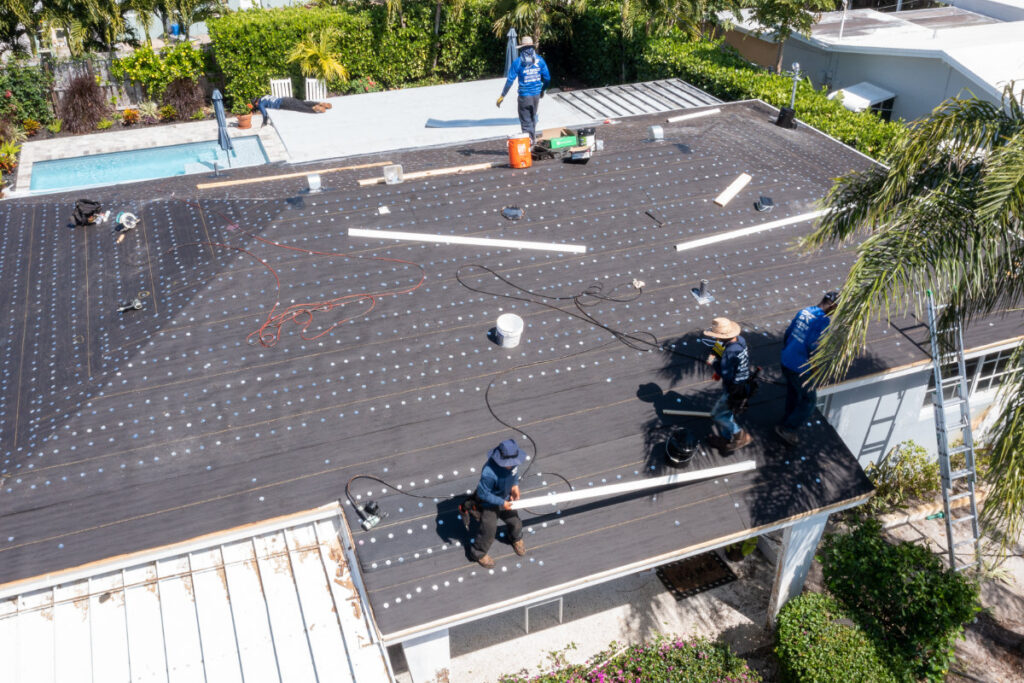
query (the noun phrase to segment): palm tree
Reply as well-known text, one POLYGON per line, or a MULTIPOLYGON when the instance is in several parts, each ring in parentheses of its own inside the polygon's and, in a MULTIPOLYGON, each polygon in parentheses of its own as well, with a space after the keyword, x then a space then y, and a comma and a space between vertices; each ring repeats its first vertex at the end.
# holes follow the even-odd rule
POLYGON ((297 62, 304 76, 318 78, 327 82, 339 80, 348 81, 349 73, 347 69, 338 59, 336 48, 338 34, 336 30, 330 29, 323 29, 316 35, 310 34, 293 48, 288 57, 288 62, 297 62))
MULTIPOLYGON (((974 99, 950 99, 938 107, 929 118, 917 124, 888 169, 878 168, 841 177, 824 200, 830 211, 801 245, 808 250, 864 238, 857 248, 857 259, 840 294, 840 304, 812 362, 814 377, 820 382, 839 381, 864 347, 871 318, 905 314, 924 290, 932 289, 938 301, 947 303, 937 327, 948 330, 952 323, 1001 314, 1020 317, 1024 304, 1024 93, 1015 94, 1013 82, 1005 89, 1001 106, 974 99)), ((990 440, 991 463, 988 478, 992 486, 982 517, 989 529, 1002 529, 1004 542, 1016 538, 1024 529, 1024 346, 1016 349, 1009 364, 1017 373, 1006 377, 1002 391, 1002 412, 990 440)))
POLYGON ((587 0, 498 0, 494 5, 493 11, 497 18, 492 26, 498 37, 504 36, 510 28, 514 27, 520 35, 531 35, 535 45, 539 45, 544 33, 559 25, 565 25, 570 16, 584 10, 587 0))

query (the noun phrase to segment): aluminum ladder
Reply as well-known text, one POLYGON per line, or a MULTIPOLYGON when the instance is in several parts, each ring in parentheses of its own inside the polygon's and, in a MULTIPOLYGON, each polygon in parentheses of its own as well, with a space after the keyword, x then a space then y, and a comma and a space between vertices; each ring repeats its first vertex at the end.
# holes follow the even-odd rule
POLYGON ((928 319, 935 386, 934 409, 942 494, 950 569, 961 571, 979 565, 981 557, 979 524, 975 490, 976 482, 975 455, 965 365, 962 326, 958 322, 948 329, 953 347, 945 352, 939 346, 940 332, 937 328, 938 317, 943 306, 935 304, 932 291, 928 290, 928 319), (960 541, 954 540, 954 530, 968 524, 971 537, 960 541), (962 469, 953 469, 950 458, 963 453, 965 463, 962 469), (967 512, 954 518, 952 503, 968 498, 968 505, 956 507, 957 511, 967 512), (958 432, 962 434, 962 444, 951 447, 951 437, 958 432), (973 546, 973 556, 968 562, 961 559, 968 545, 973 546), (957 481, 965 481, 966 491, 953 492, 957 481), (946 411, 955 411, 955 416, 950 421, 946 411), (951 389, 953 393, 948 399, 945 392, 951 389), (949 375, 943 376, 948 369, 949 375))

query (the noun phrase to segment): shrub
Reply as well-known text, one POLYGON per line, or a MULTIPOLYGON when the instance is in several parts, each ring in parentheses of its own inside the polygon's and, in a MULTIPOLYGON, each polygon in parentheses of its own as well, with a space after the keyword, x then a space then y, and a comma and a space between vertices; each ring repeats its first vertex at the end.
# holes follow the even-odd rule
MULTIPOLYGON (((726 100, 761 99, 776 107, 788 106, 792 87, 792 78, 762 70, 746 61, 734 50, 717 41, 702 41, 686 42, 681 34, 676 33, 669 37, 654 39, 648 42, 638 65, 638 77, 645 80, 673 77, 682 78, 716 96, 726 100)), ((839 101, 828 99, 824 90, 815 90, 808 80, 804 79, 798 84, 796 108, 802 120, 867 155, 885 161, 907 134, 906 126, 899 122, 887 122, 868 111, 857 113, 845 109, 839 101)))
POLYGON ((777 625, 775 654, 779 661, 781 679, 795 683, 885 683, 896 680, 885 663, 885 658, 861 629, 854 625, 834 598, 820 593, 808 593, 790 600, 780 612, 777 625))
POLYGON ((588 85, 606 85, 634 80, 638 61, 643 51, 646 40, 646 32, 643 24, 646 17, 639 13, 634 13, 631 37, 625 36, 622 29, 622 3, 605 0, 586 5, 586 9, 573 20, 572 34, 566 67, 586 81, 588 85))
POLYGON ((25 119, 22 123, 22 127, 28 137, 31 137, 38 133, 41 128, 40 122, 33 119, 25 119))
POLYGON ((344 83, 339 85, 336 91, 340 94, 357 94, 382 91, 386 89, 382 85, 371 79, 366 77, 362 77, 357 79, 352 79, 344 83))
POLYGON ((874 642, 889 651, 894 672, 898 665, 905 668, 905 674, 913 678, 942 681, 954 656, 954 644, 963 635, 963 626, 980 610, 978 586, 961 573, 945 569, 940 559, 926 548, 907 542, 891 545, 882 535, 880 522, 867 518, 847 533, 827 536, 819 553, 826 587, 851 614, 874 642))
MULTIPOLYGON (((300 66, 288 61, 290 50, 309 35, 331 30, 338 35, 337 60, 347 68, 352 78, 368 78, 387 87, 397 87, 432 75, 455 79, 471 79, 503 70, 503 40, 493 36, 486 0, 470 0, 462 13, 456 16, 451 8, 444 8, 441 35, 433 37, 434 2, 410 0, 402 4, 407 28, 398 28, 388 22, 386 6, 381 3, 361 2, 345 3, 335 7, 306 8, 296 7, 229 13, 208 22, 214 53, 226 80, 225 94, 231 102, 247 101, 268 93, 270 78, 291 77, 296 84, 300 78, 300 66)), ((328 88, 335 92, 344 91, 340 78, 328 81, 328 88)))
POLYGON ((63 120, 59 118, 55 118, 54 120, 49 123, 46 127, 49 132, 54 135, 58 134, 62 131, 63 120))
POLYGON ((70 82, 60 102, 59 112, 66 128, 73 133, 84 133, 95 129, 99 121, 107 115, 108 105, 102 90, 92 75, 87 73, 75 77, 70 82))
POLYGON ((930 498, 939 491, 939 465, 937 460, 931 458, 924 448, 912 441, 905 441, 893 448, 879 461, 868 466, 865 471, 876 488, 876 492, 870 504, 873 510, 880 511, 896 508, 905 508, 910 501, 930 498))
POLYGON ((607 651, 595 655, 587 664, 562 667, 550 673, 528 678, 516 675, 501 676, 500 683, 628 683, 714 683, 722 681, 749 683, 760 681, 760 677, 748 668, 744 660, 735 655, 725 644, 698 637, 686 639, 661 636, 651 642, 630 646, 621 651, 613 642, 607 651))
POLYGON ((129 108, 124 110, 121 115, 123 126, 130 126, 138 123, 140 119, 140 113, 138 109, 129 108))
POLYGON ((0 142, 0 171, 9 174, 17 167, 18 161, 18 155, 21 149, 19 145, 11 140, 0 142))
POLYGON ((204 53, 187 42, 182 42, 164 49, 158 54, 149 46, 138 47, 130 56, 115 61, 112 72, 116 77, 134 81, 142 85, 149 98, 160 99, 172 82, 179 79, 198 80, 206 70, 206 58, 204 53))
POLYGON ((49 98, 52 82, 52 76, 48 71, 37 66, 31 66, 19 63, 9 63, 0 73, 0 83, 4 92, 11 91, 11 99, 16 108, 17 120, 29 119, 43 123, 49 123, 53 117, 50 107, 49 98))
POLYGON ((138 109, 141 120, 150 123, 156 122, 160 119, 159 106, 154 102, 148 101, 146 102, 140 103, 138 109))
POLYGON ((97 129, 102 130, 110 129, 113 125, 113 120, 106 118, 102 118, 97 124, 97 129))
POLYGON ((178 115, 177 111, 173 105, 167 104, 159 108, 159 117, 161 121, 172 121, 176 119, 178 115))
MULTIPOLYGON (((178 120, 187 120, 203 107, 204 99, 202 88, 193 80, 181 78, 170 83, 164 94, 163 101, 164 105, 171 106, 177 114, 178 120)), ((161 110, 161 117, 166 119, 161 110)))

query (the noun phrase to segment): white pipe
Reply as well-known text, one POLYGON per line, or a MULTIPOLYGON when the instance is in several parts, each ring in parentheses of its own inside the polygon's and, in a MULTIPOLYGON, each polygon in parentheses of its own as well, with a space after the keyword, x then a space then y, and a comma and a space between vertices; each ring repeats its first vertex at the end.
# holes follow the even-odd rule
POLYGON ((670 123, 674 123, 715 114, 720 113, 720 108, 712 108, 714 109, 709 109, 676 116, 666 119, 666 122, 670 123))
POLYGON ((683 251, 749 235, 814 219, 827 213, 830 209, 823 209, 750 227, 727 232, 678 244, 675 247, 677 251, 683 251))
POLYGON ((756 469, 756 461, 749 460, 729 465, 681 473, 675 473, 665 476, 584 489, 557 494, 520 499, 512 502, 511 509, 549 505, 592 498, 616 495, 646 489, 673 485, 748 471, 756 469))
POLYGON ((572 253, 585 253, 587 249, 584 245, 548 243, 541 242, 480 238, 416 233, 396 231, 352 228, 348 229, 348 236, 425 242, 481 246, 495 248, 507 248, 528 249, 572 253))

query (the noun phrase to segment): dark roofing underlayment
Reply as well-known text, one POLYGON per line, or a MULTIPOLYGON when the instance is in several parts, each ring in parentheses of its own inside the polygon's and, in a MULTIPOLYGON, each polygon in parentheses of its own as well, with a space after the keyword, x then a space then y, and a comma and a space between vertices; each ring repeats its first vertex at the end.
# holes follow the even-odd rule
MULTIPOLYGON (((754 457, 757 471, 647 495, 526 514, 528 556, 520 559, 498 542, 494 575, 467 561, 449 496, 473 488, 489 447, 514 434, 493 416, 528 432, 538 453, 523 482, 524 495, 565 489, 555 472, 582 488, 660 473, 668 406, 707 409, 718 391, 708 371, 690 357, 706 353, 696 338, 713 315, 741 320, 755 360, 776 379, 780 336, 795 311, 841 283, 852 255, 834 248, 803 257, 786 248, 809 222, 679 252, 674 244, 808 212, 836 176, 870 162, 808 127, 789 132, 772 126, 774 111, 759 102, 724 104, 720 114, 666 126, 664 142, 646 142, 648 124, 664 122, 664 115, 598 128, 605 149, 585 166, 552 162, 361 188, 355 182, 380 170, 324 174, 324 194, 302 195, 303 177, 197 192, 195 176, 91 192, 110 209, 132 211, 143 220, 120 246, 105 225, 76 230, 67 225, 76 193, 5 203, 0 214, 0 302, 11 314, 4 334, 0 416, 4 479, 0 495, 0 583, 186 539, 338 500, 351 476, 373 474, 427 499, 400 496, 369 480, 356 480, 352 493, 377 499, 390 517, 371 532, 356 531, 358 556, 379 630, 390 637, 622 567, 676 555, 749 529, 863 498, 870 484, 833 430, 816 415, 804 447, 786 451, 770 432, 779 415, 781 387, 767 382, 744 420, 756 441, 739 455, 696 460, 693 469, 754 457), (348 238, 351 227, 586 245, 586 254, 348 238), (581 319, 571 300, 548 300, 562 311, 504 297, 518 291, 476 267, 479 263, 539 295, 569 297, 597 283, 619 301, 580 300, 599 326, 581 319), (253 337, 272 309, 353 295, 375 295, 283 322, 276 345, 263 346, 253 337), (487 337, 499 314, 512 311, 527 322, 520 347, 502 350, 487 337), (723 209, 711 202, 742 171, 755 180, 723 209), (704 277, 717 302, 699 307, 689 292, 704 277), (773 196, 777 209, 767 216, 752 210, 758 194, 773 196), (506 221, 499 212, 512 203, 526 209, 522 221, 506 221), (138 295, 143 310, 120 314, 117 305, 138 295), (676 354, 648 350, 654 338, 675 345, 676 354), (634 333, 639 341, 627 345, 607 329, 634 333), (635 277, 647 282, 640 296, 626 285, 635 277)), ((855 375, 922 361, 921 331, 879 327, 855 375)), ((505 141, 354 159, 353 164, 392 158, 410 171, 501 159, 505 141)), ((973 331, 975 345, 1019 335, 1020 316, 973 331)), ((245 169, 230 177, 252 177, 268 170, 245 169)))

